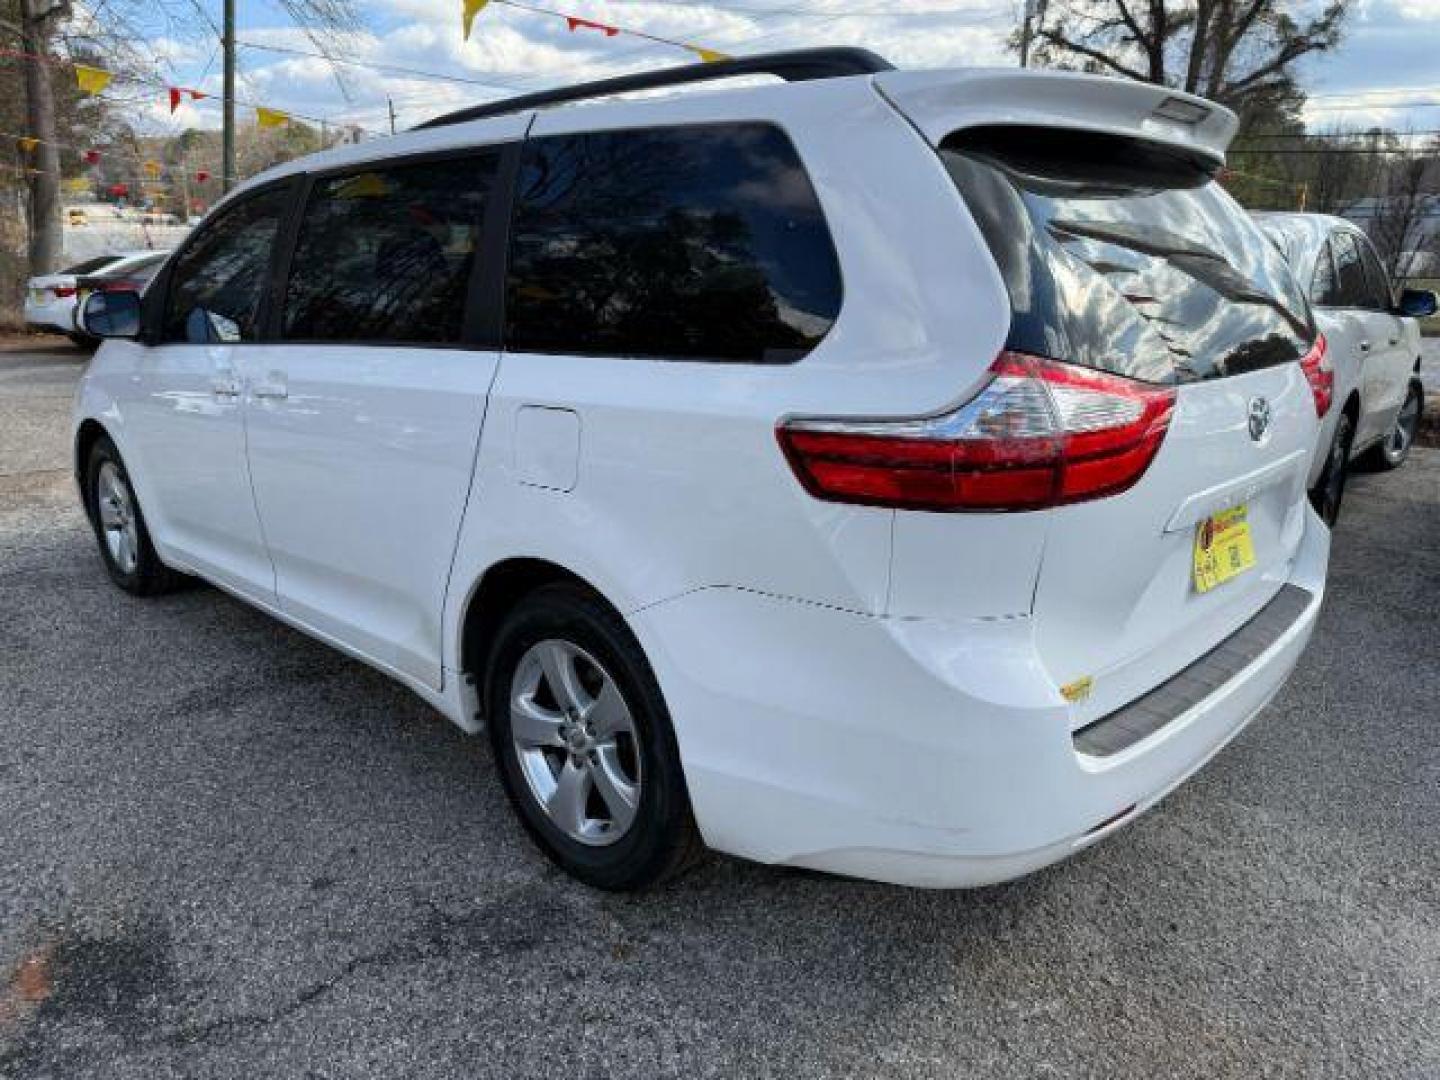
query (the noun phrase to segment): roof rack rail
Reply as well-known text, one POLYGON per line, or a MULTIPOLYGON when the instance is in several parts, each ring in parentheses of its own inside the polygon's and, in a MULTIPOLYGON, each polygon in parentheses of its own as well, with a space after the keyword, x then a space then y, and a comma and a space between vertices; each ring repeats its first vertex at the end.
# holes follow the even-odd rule
POLYGON ((415 130, 439 127, 554 105, 635 91, 707 81, 742 75, 767 74, 792 82, 868 74, 892 70, 894 66, 870 50, 854 47, 828 47, 774 52, 711 62, 702 62, 541 91, 466 108, 434 118, 418 125, 415 130))

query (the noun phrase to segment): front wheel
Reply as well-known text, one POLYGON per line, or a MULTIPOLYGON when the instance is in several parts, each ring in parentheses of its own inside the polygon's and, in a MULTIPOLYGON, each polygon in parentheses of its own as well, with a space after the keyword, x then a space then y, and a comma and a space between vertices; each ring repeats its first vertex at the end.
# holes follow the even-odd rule
POLYGON ((660 881, 684 869, 701 851, 669 715, 654 675, 638 643, 618 615, 594 595, 574 585, 551 585, 535 591, 515 608, 496 636, 486 674, 486 712, 492 745, 508 796, 532 838, 556 864, 581 881, 606 890, 636 890, 660 881))
POLYGON ((1337 419, 1336 427, 1323 471, 1315 487, 1311 492, 1312 505, 1327 525, 1333 528, 1338 520, 1348 477, 1350 455, 1354 437, 1354 425, 1349 413, 1342 413, 1337 419))
POLYGON ((1371 452, 1371 465, 1383 471, 1396 469, 1405 462, 1418 434, 1423 408, 1423 395, 1419 382, 1411 381, 1406 398, 1389 433, 1371 452))

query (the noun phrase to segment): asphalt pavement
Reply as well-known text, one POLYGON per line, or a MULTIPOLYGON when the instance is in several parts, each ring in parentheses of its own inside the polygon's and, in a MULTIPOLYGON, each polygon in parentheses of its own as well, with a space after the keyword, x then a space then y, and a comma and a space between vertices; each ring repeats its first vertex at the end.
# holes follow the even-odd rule
POLYGON ((119 593, 104 574, 70 482, 65 419, 83 358, 71 348, 0 348, 0 1076, 21 1078, 496 1077, 1440 1077, 1440 451, 1421 451, 1397 474, 1356 476, 1334 544, 1329 596, 1316 635, 1289 685, 1241 738, 1158 808, 1078 858, 1010 885, 969 892, 923 892, 715 859, 667 889, 637 898, 596 894, 559 875, 528 843, 507 809, 483 741, 467 738, 397 685, 208 587, 146 602, 119 593))

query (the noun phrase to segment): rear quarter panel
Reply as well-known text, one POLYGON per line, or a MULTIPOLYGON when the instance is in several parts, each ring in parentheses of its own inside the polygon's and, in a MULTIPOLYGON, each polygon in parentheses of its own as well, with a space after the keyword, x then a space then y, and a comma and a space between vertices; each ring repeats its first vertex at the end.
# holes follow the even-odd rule
MULTIPOLYGON (((787 415, 912 416, 940 411, 974 391, 1004 340, 1010 311, 997 271, 936 154, 861 78, 739 92, 718 92, 546 112, 538 116, 531 135, 731 120, 770 121, 784 129, 795 145, 823 207, 839 257, 844 289, 843 309, 826 339, 800 363, 775 366, 505 353, 501 358, 447 603, 449 664, 458 664, 459 629, 470 593, 487 568, 509 557, 541 557, 577 572, 627 613, 701 587, 743 588, 865 613, 882 613, 890 601, 893 511, 820 502, 806 494, 789 470, 775 438, 776 424, 787 415), (579 459, 572 491, 525 484, 518 480, 514 439, 518 414, 528 405, 573 409, 580 419, 579 459)), ((1016 592, 1028 594, 1033 575, 1016 592)))

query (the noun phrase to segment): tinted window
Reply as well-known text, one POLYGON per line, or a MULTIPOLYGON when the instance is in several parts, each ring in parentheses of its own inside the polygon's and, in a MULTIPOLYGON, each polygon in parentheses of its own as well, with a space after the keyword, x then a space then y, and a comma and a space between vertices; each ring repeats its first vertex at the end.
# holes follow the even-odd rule
POLYGON ((787 137, 774 126, 755 123, 596 133, 538 139, 527 144, 517 195, 506 297, 507 348, 524 351, 782 362, 797 359, 821 340, 838 314, 842 289, 837 260, 816 195, 787 137))
POLYGON ((305 211, 290 269, 283 311, 282 337, 298 340, 339 341, 452 342, 460 340, 468 283, 479 244, 487 196, 493 181, 498 155, 487 155, 375 169, 317 181, 305 211))
POLYGON ((1393 293, 1387 274, 1374 251, 1368 239, 1353 237, 1360 251, 1368 286, 1368 306, 1380 311, 1390 311, 1394 305, 1393 293))
POLYGON ((203 227, 176 259, 164 316, 163 341, 198 343, 252 341, 258 336, 261 301, 268 279, 272 253, 287 200, 287 190, 277 189, 245 200, 203 227))
POLYGON ((1370 285, 1366 277, 1358 244, 1349 233, 1336 231, 1331 237, 1331 246, 1335 261, 1338 286, 1338 306, 1357 308, 1371 307, 1370 285))
POLYGON ((1342 302, 1338 279, 1335 273, 1333 256, 1328 239, 1318 254, 1311 284, 1311 300, 1315 305, 1331 307, 1341 306, 1342 302))
POLYGON ((945 140, 943 157, 983 232, 1006 282, 1013 313, 1008 347, 1152 382, 1181 382, 1234 374, 1298 359, 1315 335, 1308 308, 1284 257, 1213 179, 1210 166, 1155 145, 1108 136, 1043 129, 1007 127, 969 130, 945 140))

